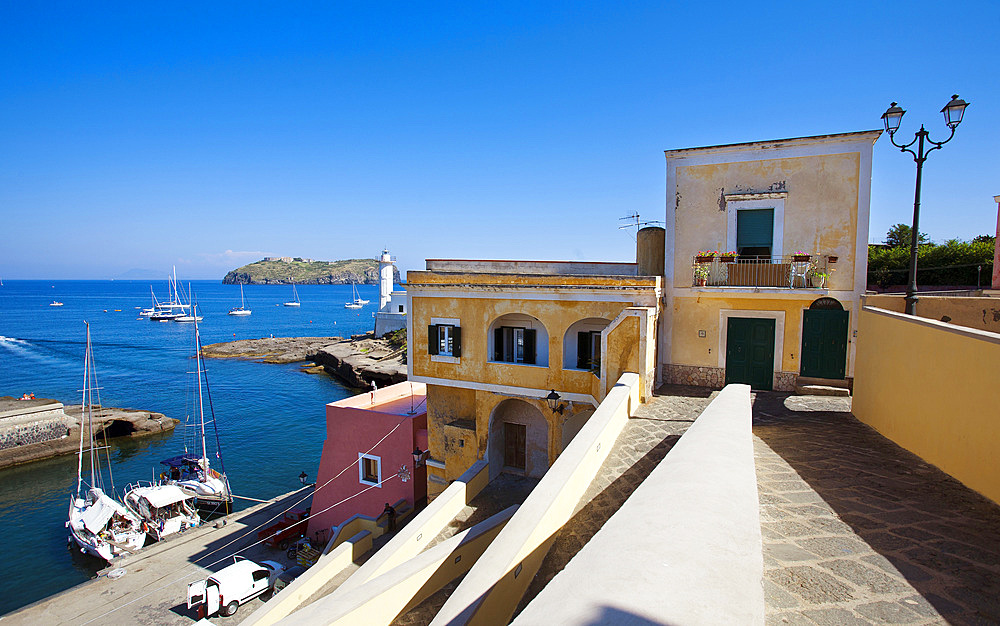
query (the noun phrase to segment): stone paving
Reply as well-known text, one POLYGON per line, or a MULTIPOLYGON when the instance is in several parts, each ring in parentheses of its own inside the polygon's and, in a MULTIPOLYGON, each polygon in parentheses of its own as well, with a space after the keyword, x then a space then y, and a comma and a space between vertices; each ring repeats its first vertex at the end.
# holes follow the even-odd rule
POLYGON ((518 612, 539 593, 544 586, 569 562, 598 531, 666 455, 680 437, 718 393, 705 388, 680 385, 666 385, 660 389, 651 401, 642 405, 627 423, 594 480, 579 503, 573 516, 557 534, 554 542, 520 604, 518 612))
POLYGON ((766 617, 767 624, 1000 624, 1000 508, 877 433, 850 415, 850 399, 760 392, 754 400, 754 435, 764 552, 766 617))

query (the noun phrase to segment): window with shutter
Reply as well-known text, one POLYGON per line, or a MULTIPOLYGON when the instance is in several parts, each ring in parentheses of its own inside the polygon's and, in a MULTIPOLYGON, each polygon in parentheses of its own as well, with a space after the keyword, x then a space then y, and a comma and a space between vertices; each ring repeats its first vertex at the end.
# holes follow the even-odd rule
POLYGON ((452 327, 452 356, 457 357, 461 356, 461 327, 452 327))
POLYGON ((736 215, 737 223, 737 250, 741 257, 765 256, 770 257, 773 245, 774 219, 774 208, 764 209, 746 209, 737 211, 736 215))
POLYGON ((532 329, 523 329, 523 349, 520 362, 528 364, 536 364, 536 330, 532 329))
POLYGON ((439 334, 437 325, 428 325, 428 353, 431 355, 435 355, 439 354, 439 334))
POLYGON ((591 335, 590 331, 582 331, 577 333, 577 369, 590 369, 591 335))

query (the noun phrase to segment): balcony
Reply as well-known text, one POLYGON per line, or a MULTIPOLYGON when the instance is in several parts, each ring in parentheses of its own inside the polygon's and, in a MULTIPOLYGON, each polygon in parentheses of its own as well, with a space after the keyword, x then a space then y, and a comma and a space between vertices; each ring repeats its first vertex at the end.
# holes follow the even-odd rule
POLYGON ((761 257, 697 256, 692 258, 692 287, 737 287, 803 289, 825 289, 832 270, 830 266, 838 257, 810 253, 812 254, 761 257))

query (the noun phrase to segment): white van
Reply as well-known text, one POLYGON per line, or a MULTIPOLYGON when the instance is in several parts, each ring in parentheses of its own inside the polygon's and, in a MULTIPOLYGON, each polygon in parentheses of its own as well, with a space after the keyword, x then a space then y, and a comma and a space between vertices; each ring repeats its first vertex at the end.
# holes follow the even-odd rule
POLYGON ((199 617, 207 617, 218 613, 223 616, 233 615, 241 605, 267 592, 273 585, 278 576, 285 570, 284 566, 272 561, 263 561, 261 565, 240 557, 235 557, 235 562, 204 580, 189 583, 187 593, 187 605, 189 609, 205 605, 204 614, 199 607, 199 617))

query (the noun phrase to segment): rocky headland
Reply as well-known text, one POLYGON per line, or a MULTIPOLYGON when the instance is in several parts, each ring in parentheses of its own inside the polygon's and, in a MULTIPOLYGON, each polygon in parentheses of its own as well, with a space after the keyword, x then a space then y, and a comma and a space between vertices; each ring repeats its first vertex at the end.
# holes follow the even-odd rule
MULTIPOLYGON (((48 399, 19 400, 8 396, 0 398, 0 468, 76 452, 79 445, 81 422, 84 418, 82 405, 64 405, 56 400, 48 399)), ((144 410, 103 407, 95 407, 93 413, 95 424, 95 436, 105 435, 109 438, 149 436, 171 431, 180 421, 160 413, 144 410)))
MULTIPOLYGON (((354 259, 334 261, 316 261, 308 259, 282 257, 284 258, 267 258, 241 267, 228 272, 222 282, 226 284, 342 284, 379 284, 379 261, 375 259, 354 259)), ((398 283, 400 279, 399 271, 394 267, 394 282, 398 283)))
POLYGON ((325 372, 336 377, 352 388, 369 388, 373 382, 380 387, 405 381, 407 376, 405 339, 388 337, 376 338, 372 332, 364 335, 356 335, 348 339, 337 337, 279 337, 244 340, 207 345, 203 347, 203 355, 207 358, 243 358, 254 359, 267 363, 283 363, 308 362, 303 368, 312 373, 325 372))

